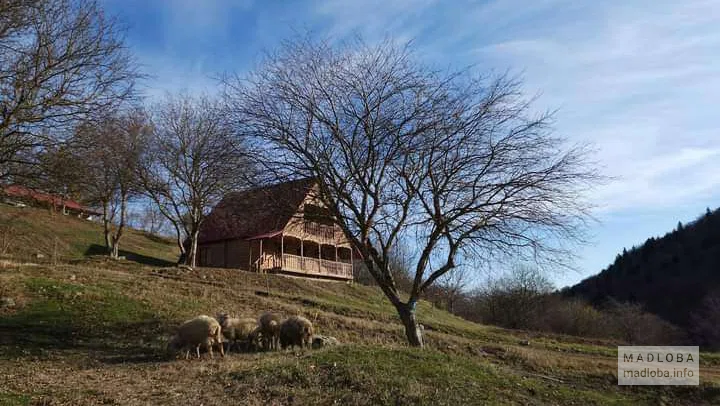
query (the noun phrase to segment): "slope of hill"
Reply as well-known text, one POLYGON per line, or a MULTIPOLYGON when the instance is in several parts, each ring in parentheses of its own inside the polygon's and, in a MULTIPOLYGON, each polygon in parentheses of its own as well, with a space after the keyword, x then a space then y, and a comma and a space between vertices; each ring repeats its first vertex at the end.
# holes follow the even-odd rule
MULTIPOLYGON (((200 269, 190 272, 170 267, 154 267, 128 262, 79 260, 72 264, 38 265, 0 260, 0 394, 0 404, 51 404, 55 405, 100 404, 205 404, 293 404, 432 405, 487 404, 716 404, 720 402, 720 354, 701 354, 701 387, 617 387, 616 342, 507 330, 471 323, 421 302, 418 309, 429 347, 421 351, 405 347, 402 327, 393 309, 378 289, 356 284, 316 281, 219 269, 200 269), (171 360, 163 349, 175 326, 189 317, 223 311, 253 317, 269 309, 287 315, 301 313, 311 319, 319 333, 337 337, 343 345, 327 349, 231 354, 223 359, 171 360)), ((138 252, 149 253, 158 248, 137 247, 138 252)))
MULTIPOLYGON (((59 262, 70 261, 104 253, 104 243, 101 224, 57 213, 52 213, 48 210, 29 207, 19 208, 0 204, 0 257, 11 257, 17 260, 36 262, 50 262, 55 256, 59 262)), ((178 254, 176 243, 172 240, 158 237, 127 227, 121 241, 121 254, 129 260, 159 266, 172 264, 177 260, 178 254)))
POLYGON ((564 290, 563 293, 570 296, 582 296, 596 304, 601 304, 610 298, 617 300, 642 304, 647 311, 654 313, 679 326, 688 327, 691 313, 698 309, 704 297, 720 288, 720 209, 713 211, 708 210, 702 217, 685 226, 681 224, 673 231, 660 238, 650 238, 642 245, 628 250, 624 250, 608 268, 570 288, 564 290))

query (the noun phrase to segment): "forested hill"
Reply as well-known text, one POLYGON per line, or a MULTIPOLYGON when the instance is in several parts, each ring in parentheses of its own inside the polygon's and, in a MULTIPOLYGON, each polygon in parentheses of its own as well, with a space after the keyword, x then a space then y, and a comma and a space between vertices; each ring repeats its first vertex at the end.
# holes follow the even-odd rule
POLYGON ((599 274, 586 279, 574 286, 563 290, 566 296, 581 296, 596 304, 601 304, 612 298, 624 302, 634 302, 643 305, 647 311, 654 313, 679 326, 689 327, 691 322, 690 315, 698 310, 706 296, 715 291, 720 290, 720 208, 713 211, 708 209, 705 214, 690 224, 684 225, 679 223, 676 229, 660 238, 650 238, 642 245, 623 252, 617 256, 613 264, 599 274))

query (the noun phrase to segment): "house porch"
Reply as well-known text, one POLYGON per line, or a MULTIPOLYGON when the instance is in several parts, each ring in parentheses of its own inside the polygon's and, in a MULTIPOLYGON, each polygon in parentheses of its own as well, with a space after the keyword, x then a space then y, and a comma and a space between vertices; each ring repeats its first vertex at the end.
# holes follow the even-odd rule
POLYGON ((325 244, 321 242, 281 234, 274 237, 250 241, 250 270, 261 272, 286 273, 310 276, 349 280, 353 279, 352 264, 352 252, 350 247, 330 244, 325 244))

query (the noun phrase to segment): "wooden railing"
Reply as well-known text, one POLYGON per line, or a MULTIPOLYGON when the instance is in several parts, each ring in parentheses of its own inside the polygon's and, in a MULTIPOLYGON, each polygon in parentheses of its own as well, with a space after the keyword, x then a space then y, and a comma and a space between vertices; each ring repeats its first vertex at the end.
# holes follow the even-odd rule
POLYGON ((352 279, 352 265, 347 263, 308 257, 302 257, 290 254, 283 254, 283 269, 288 271, 309 274, 342 278, 348 279, 352 279))

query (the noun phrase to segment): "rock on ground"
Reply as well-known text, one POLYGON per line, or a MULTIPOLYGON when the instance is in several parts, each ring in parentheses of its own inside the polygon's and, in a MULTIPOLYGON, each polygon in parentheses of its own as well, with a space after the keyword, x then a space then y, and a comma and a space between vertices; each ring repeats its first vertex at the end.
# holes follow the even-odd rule
POLYGON ((339 341, 335 337, 329 336, 318 335, 314 335, 312 341, 312 348, 315 349, 331 346, 339 345, 339 341))

